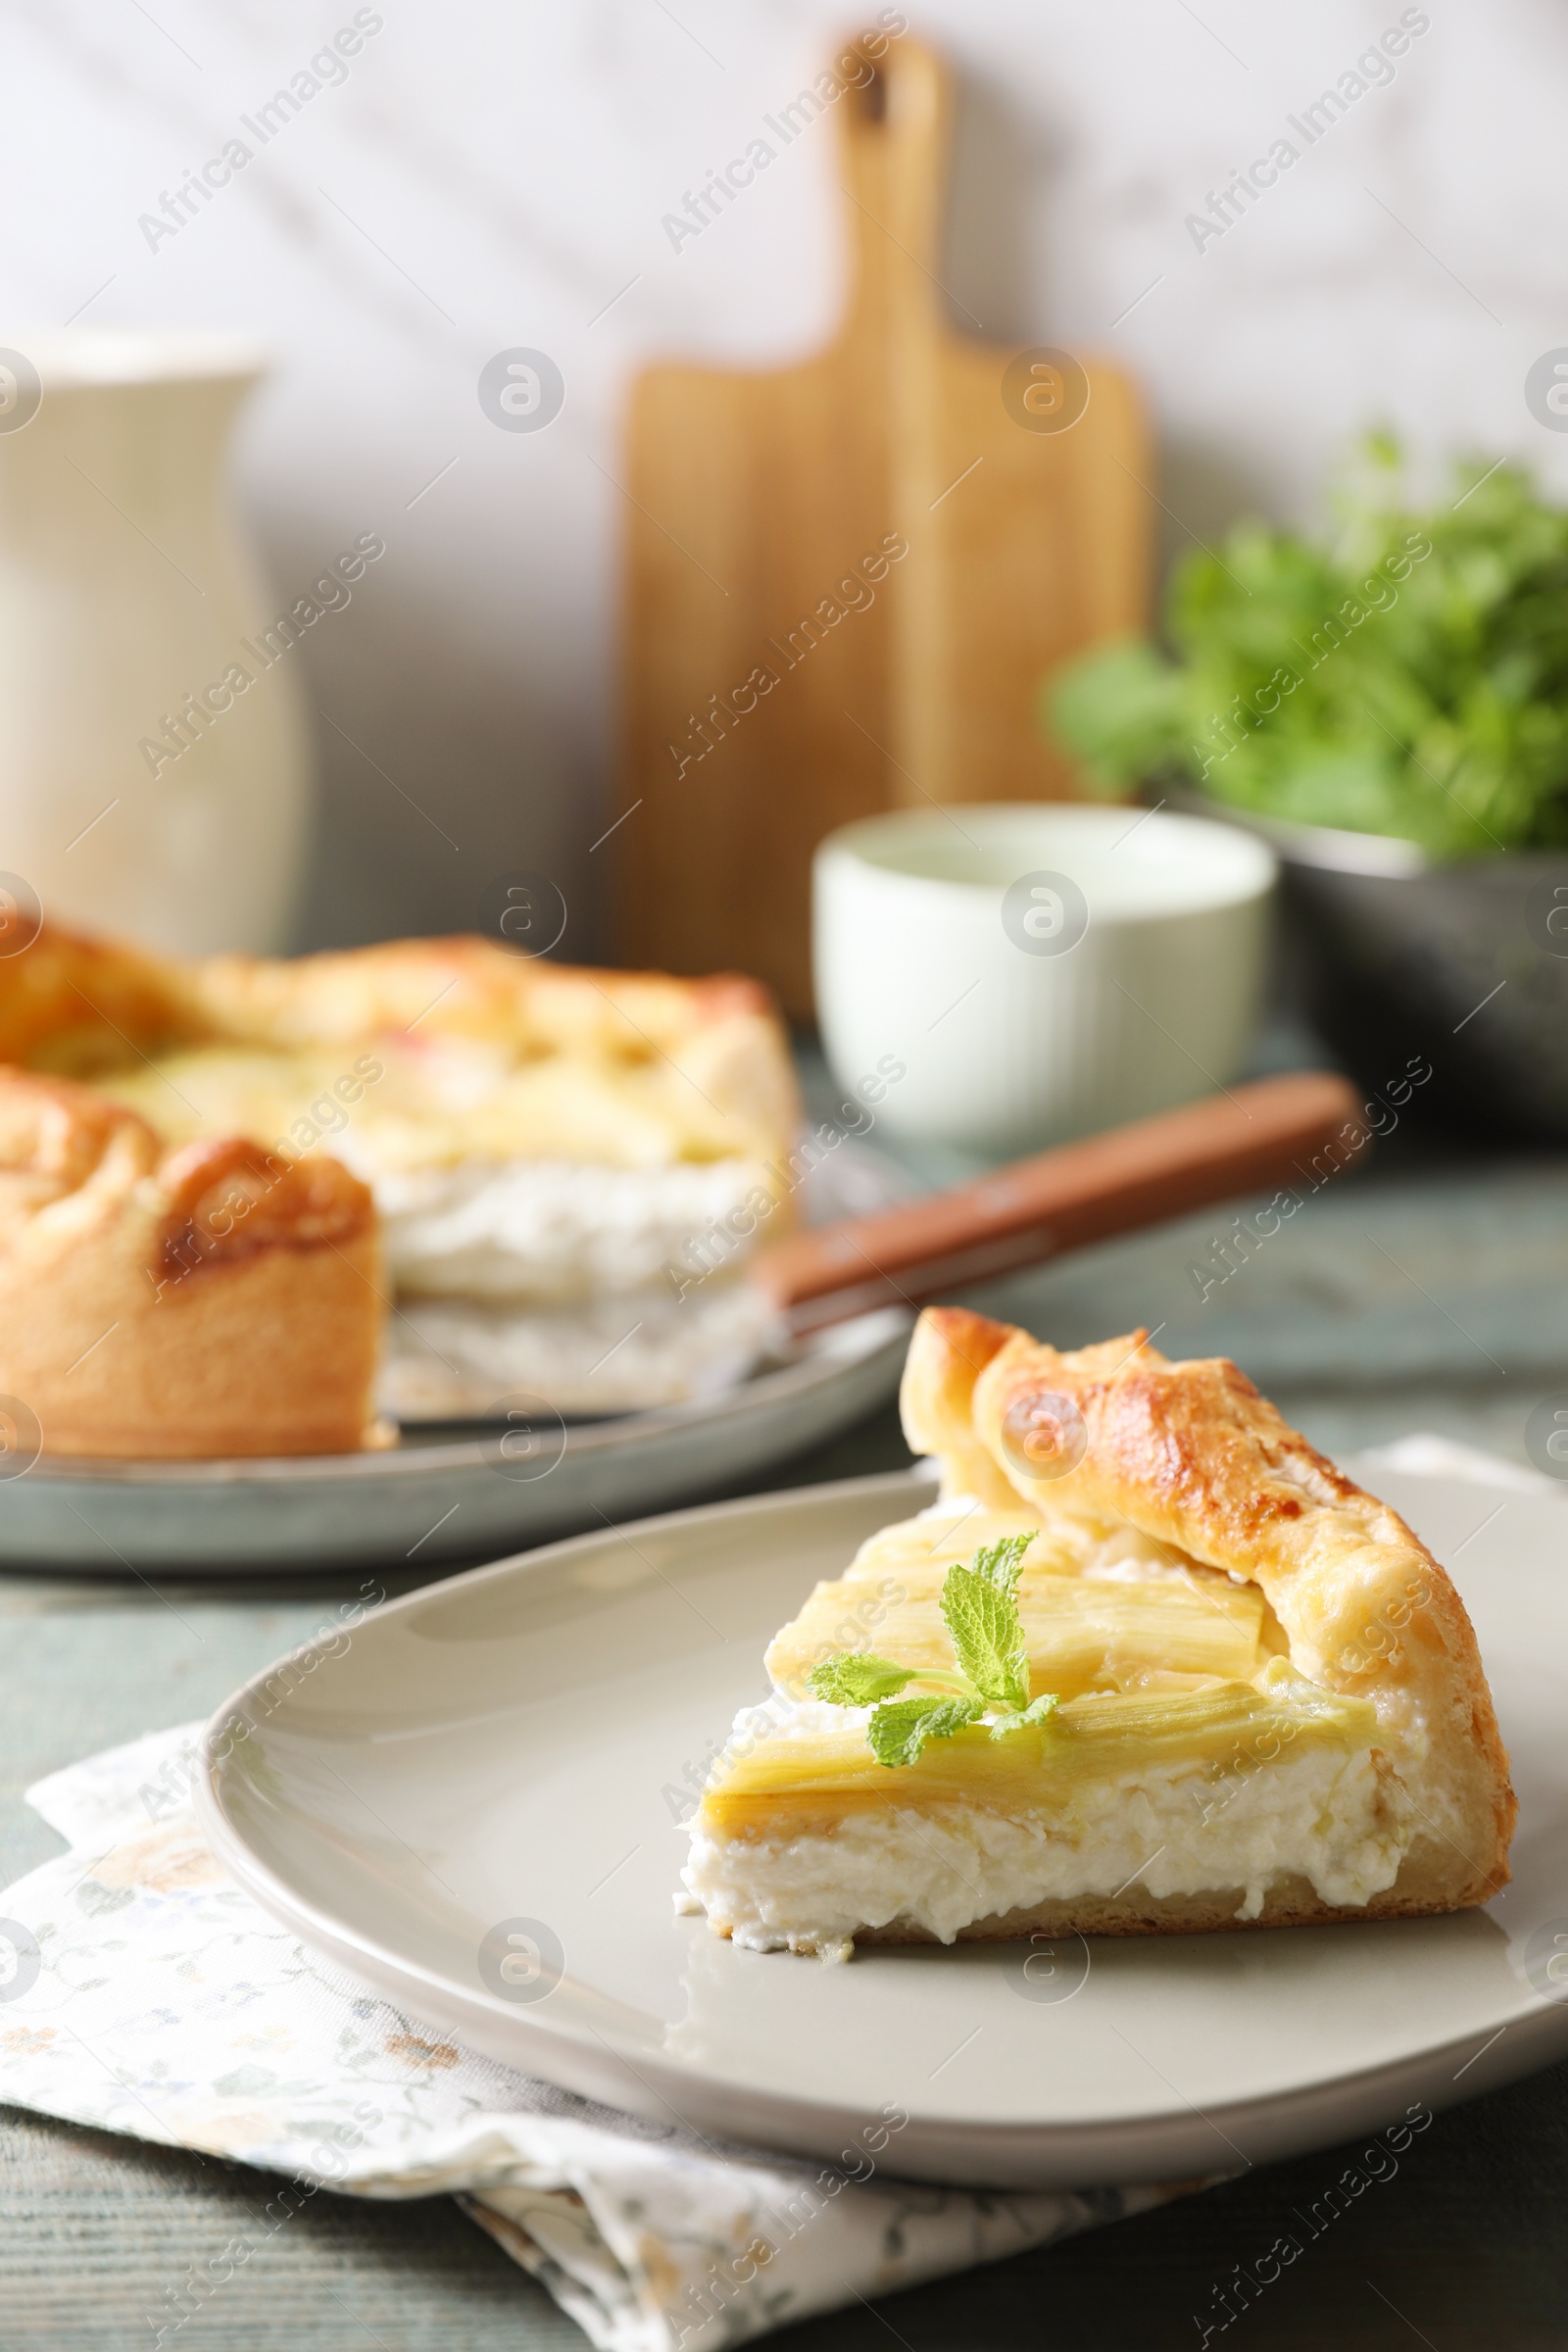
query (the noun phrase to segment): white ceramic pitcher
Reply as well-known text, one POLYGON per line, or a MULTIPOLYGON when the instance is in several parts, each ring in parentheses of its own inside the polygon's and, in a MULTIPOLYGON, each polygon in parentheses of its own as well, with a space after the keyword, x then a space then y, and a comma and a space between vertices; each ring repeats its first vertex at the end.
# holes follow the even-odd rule
POLYGON ((211 335, 94 331, 16 339, 16 350, 0 350, 0 867, 35 893, 45 918, 118 933, 181 953, 273 950, 287 944, 301 871, 309 788, 301 654, 294 645, 270 665, 250 653, 288 599, 269 594, 235 528, 224 484, 227 444, 238 408, 264 368, 253 348, 211 335))

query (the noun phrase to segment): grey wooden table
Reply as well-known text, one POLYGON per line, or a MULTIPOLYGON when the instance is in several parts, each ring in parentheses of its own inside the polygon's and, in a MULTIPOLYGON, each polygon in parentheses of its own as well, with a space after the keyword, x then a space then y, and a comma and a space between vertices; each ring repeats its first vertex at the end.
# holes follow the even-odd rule
MULTIPOLYGON (((1202 1217, 1065 1261, 980 1300, 1064 1345, 1154 1324, 1168 1352, 1232 1352, 1319 1443, 1340 1451, 1426 1427, 1522 1458, 1530 1408, 1568 1381, 1568 1163, 1556 1157, 1495 1161, 1395 1145, 1376 1171, 1325 1193, 1200 1298, 1229 1216, 1202 1217)), ((1562 2347, 1568 2323, 1568 2067, 1443 2115, 1385 2180, 1325 2230, 1225 2340, 1281 2346, 1562 2347)), ((0 1582, 0 1885, 59 1848, 21 1800, 30 1780, 98 1748, 211 1710, 247 1674, 312 1632, 358 1581, 318 1577, 241 1586, 194 1578, 158 1584, 14 1575, 0 1582)), ((0 2352, 142 2352, 168 2287, 215 2255, 270 2191, 264 2176, 0 2109, 0 2352)), ((1070 2243, 791 2330, 779 2344, 850 2352, 900 2342, 917 2352, 982 2352, 989 2346, 1193 2346, 1215 2320, 1214 2291, 1313 2206, 1348 2159, 1327 2150, 1070 2243)), ((371 2342, 394 2352, 504 2352, 583 2342, 574 2326, 444 2198, 390 2208, 326 2195, 312 2202, 179 2337, 181 2350, 345 2352, 371 2342)), ((894 1467, 906 1458, 891 1410, 771 1483, 795 1483, 894 1467)))

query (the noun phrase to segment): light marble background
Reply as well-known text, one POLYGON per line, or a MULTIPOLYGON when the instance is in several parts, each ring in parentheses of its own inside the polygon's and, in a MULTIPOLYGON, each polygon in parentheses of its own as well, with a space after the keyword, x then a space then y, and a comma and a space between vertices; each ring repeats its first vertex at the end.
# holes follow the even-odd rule
MULTIPOLYGON (((489 879, 523 865, 555 874, 573 908, 565 952, 598 949, 613 676, 618 423, 627 377, 653 355, 767 363, 808 349, 830 330, 843 288, 831 116, 804 135, 704 234, 673 252, 660 220, 815 73, 835 39, 863 20, 814 0, 382 1, 383 24, 339 87, 326 89, 178 234, 150 250, 137 220, 354 16, 350 0, 2 0, 0 108, 10 191, 0 341, 67 320, 254 329, 276 354, 277 374, 251 406, 239 443, 239 491, 281 599, 361 530, 380 531, 389 549, 351 606, 303 647, 314 692, 369 759, 318 723, 323 799, 303 944, 472 925, 489 879), (494 352, 522 344, 552 353, 566 378, 564 411, 545 432, 502 433, 480 413, 475 378, 494 352)), ((1394 421, 1427 465, 1456 447, 1526 455, 1568 493, 1568 443, 1532 419, 1521 390, 1531 361, 1568 338, 1568 24, 1544 0, 1431 0, 1429 31, 1238 225, 1198 252, 1184 220, 1400 17, 1393 0, 936 0, 907 14, 958 63, 965 83, 945 283, 993 338, 1105 348, 1142 376, 1158 419, 1166 553, 1250 509, 1311 516, 1346 439, 1373 417, 1394 421)))

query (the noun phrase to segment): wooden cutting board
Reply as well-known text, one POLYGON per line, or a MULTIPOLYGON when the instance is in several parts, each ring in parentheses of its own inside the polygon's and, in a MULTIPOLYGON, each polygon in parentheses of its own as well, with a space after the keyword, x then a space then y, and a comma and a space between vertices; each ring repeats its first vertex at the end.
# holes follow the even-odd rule
POLYGON ((831 102, 853 266, 848 314, 832 346, 803 364, 767 372, 661 365, 634 384, 624 446, 625 591, 620 813, 616 835, 616 950, 624 961, 690 973, 739 967, 768 980, 797 1017, 809 1013, 809 865, 815 843, 841 823, 899 805, 1067 797, 1071 770, 1042 740, 1034 713, 1042 675, 1080 647, 1147 624, 1152 474, 1143 407, 1131 383, 1106 362, 987 343, 955 330, 939 277, 953 84, 939 58, 906 36, 888 48, 871 80, 831 102))

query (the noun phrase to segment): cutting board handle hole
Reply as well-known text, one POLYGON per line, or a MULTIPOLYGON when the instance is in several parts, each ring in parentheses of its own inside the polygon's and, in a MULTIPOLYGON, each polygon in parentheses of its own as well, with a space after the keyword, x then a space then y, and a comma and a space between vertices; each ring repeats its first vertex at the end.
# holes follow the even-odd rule
POLYGON ((867 123, 880 124, 886 121, 888 88, 886 73, 876 68, 867 82, 861 86, 858 96, 862 118, 867 123))

